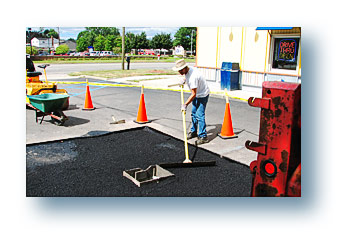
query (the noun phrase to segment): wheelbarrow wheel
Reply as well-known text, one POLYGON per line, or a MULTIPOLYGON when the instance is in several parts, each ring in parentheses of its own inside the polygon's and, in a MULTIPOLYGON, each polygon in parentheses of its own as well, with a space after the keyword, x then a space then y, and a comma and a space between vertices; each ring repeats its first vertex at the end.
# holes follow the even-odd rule
POLYGON ((59 120, 53 117, 51 117, 53 123, 59 126, 61 126, 65 123, 66 119, 66 118, 65 114, 61 111, 56 111, 52 112, 53 115, 58 117, 61 119, 59 120))

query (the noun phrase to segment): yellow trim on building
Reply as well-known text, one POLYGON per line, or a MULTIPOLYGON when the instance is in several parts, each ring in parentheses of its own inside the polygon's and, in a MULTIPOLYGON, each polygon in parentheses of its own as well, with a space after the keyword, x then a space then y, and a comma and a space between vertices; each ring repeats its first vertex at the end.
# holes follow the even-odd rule
POLYGON ((217 27, 217 40, 216 55, 216 68, 218 64, 218 59, 219 45, 219 31, 220 27, 217 27))

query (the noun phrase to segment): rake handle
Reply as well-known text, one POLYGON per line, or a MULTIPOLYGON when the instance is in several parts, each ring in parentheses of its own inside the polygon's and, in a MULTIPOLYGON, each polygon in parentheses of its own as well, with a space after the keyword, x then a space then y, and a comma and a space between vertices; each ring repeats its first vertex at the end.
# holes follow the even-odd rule
MULTIPOLYGON (((185 119, 186 111, 182 111, 183 128, 184 134, 184 139, 185 155, 185 159, 184 163, 189 163, 193 162, 189 159, 188 147, 187 136, 186 127, 186 123, 185 119)), ((184 103, 183 84, 182 86, 181 84, 181 105, 185 104, 184 103)))

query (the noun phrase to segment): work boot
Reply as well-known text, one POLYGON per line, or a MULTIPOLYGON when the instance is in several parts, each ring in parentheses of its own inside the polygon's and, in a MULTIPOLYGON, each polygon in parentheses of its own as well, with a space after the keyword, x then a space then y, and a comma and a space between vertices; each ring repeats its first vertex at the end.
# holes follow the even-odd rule
POLYGON ((189 132, 187 136, 187 139, 191 139, 195 137, 197 137, 197 132, 189 132))
POLYGON ((198 140, 195 141, 196 146, 197 145, 200 145, 206 143, 208 143, 209 142, 207 137, 199 137, 198 140))

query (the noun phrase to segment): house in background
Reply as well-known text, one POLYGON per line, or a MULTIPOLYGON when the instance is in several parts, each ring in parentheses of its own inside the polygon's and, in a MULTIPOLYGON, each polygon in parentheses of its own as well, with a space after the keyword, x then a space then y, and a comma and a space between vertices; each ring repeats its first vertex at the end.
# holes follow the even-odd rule
POLYGON ((301 82, 301 59, 300 55, 301 49, 301 27, 197 27, 197 44, 196 67, 205 75, 208 80, 220 82, 221 78, 221 69, 224 62, 235 63, 239 68, 239 76, 240 88, 257 88, 261 90, 262 84, 265 81, 301 82))
POLYGON ((40 49, 53 49, 55 50, 59 45, 59 40, 54 38, 38 38, 34 37, 31 41, 32 46, 36 47, 40 49))
POLYGON ((71 40, 61 40, 60 45, 66 44, 69 48, 70 51, 76 51, 76 42, 75 42, 71 40))

